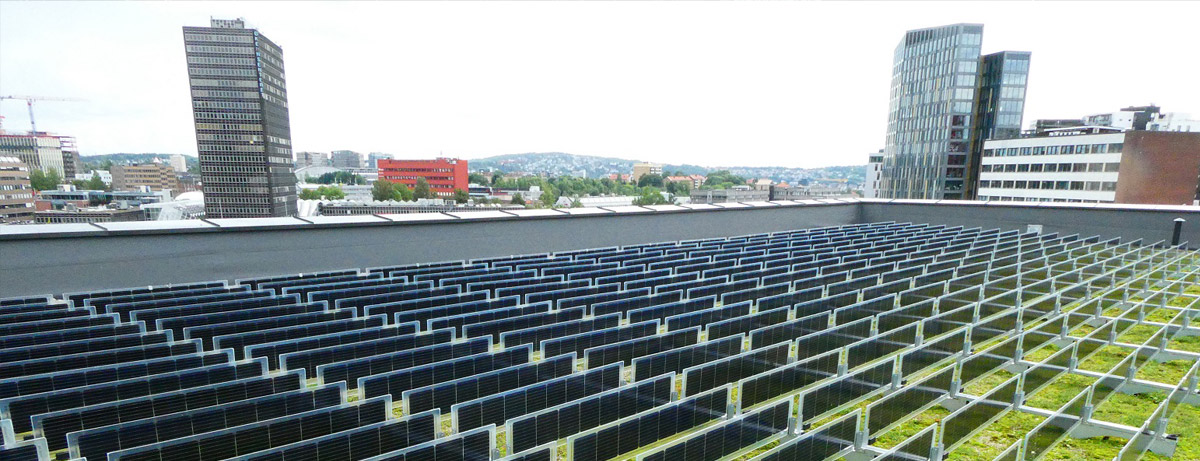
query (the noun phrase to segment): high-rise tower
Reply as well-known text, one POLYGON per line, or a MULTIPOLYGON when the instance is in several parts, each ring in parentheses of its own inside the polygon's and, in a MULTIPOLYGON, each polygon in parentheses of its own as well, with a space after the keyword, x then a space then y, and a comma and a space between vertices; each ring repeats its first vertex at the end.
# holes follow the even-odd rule
POLYGON ((246 29, 243 19, 227 20, 212 19, 210 27, 183 27, 206 214, 207 218, 234 218, 291 216, 296 214, 296 191, 292 160, 290 128, 282 49, 254 29, 246 29))
POLYGON ((907 32, 895 51, 890 95, 888 127, 878 197, 885 198, 941 199, 974 199, 979 170, 980 153, 984 139, 1019 135, 1030 55, 1026 52, 1002 52, 981 57, 980 50, 983 28, 981 24, 956 24, 907 32))

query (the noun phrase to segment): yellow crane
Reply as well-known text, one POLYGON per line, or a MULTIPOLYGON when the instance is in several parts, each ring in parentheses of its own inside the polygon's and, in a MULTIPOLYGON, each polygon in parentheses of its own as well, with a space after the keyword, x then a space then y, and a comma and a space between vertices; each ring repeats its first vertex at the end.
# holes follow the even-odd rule
POLYGON ((37 133, 36 124, 34 116, 33 105, 33 101, 52 101, 75 102, 85 101, 82 99, 75 98, 53 97, 25 96, 26 95, 9 95, 7 96, 0 96, 0 100, 10 99, 11 100, 23 100, 27 103, 32 132, 36 134, 37 133))

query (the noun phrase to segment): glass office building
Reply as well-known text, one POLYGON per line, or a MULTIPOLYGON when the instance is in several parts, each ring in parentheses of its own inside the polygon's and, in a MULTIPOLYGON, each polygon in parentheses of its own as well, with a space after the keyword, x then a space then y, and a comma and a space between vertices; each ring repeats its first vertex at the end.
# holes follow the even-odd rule
POLYGON ((296 189, 290 138, 290 128, 282 49, 254 29, 247 29, 241 19, 231 20, 213 19, 210 27, 183 27, 206 214, 207 218, 235 218, 292 216, 296 214, 296 189))
POLYGON ((889 106, 888 128, 878 196, 882 198, 940 199, 974 199, 982 140, 1012 126, 1019 134, 1029 54, 1021 52, 1002 52, 981 58, 982 24, 956 24, 909 31, 895 50, 889 106), (1024 72, 1006 74, 1006 68, 1016 69, 1022 61, 1024 72))

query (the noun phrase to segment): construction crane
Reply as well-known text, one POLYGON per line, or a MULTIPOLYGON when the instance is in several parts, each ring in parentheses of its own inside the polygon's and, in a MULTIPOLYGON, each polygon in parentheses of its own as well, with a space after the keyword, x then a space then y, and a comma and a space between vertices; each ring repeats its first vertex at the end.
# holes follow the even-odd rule
POLYGON ((48 97, 13 95, 7 96, 0 96, 0 100, 10 99, 11 100, 23 100, 27 102, 32 133, 37 134, 36 123, 34 116, 33 105, 33 101, 53 101, 76 102, 84 101, 85 100, 74 98, 48 97))

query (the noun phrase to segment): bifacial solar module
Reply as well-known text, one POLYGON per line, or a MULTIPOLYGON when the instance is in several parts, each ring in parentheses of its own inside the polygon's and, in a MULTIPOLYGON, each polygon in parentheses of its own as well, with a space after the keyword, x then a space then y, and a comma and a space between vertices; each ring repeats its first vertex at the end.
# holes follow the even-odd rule
POLYGON ((715 307, 716 297, 706 297, 703 298, 674 302, 629 310, 625 314, 630 323, 635 323, 655 319, 664 320, 668 317, 710 308, 715 307))
POLYGON ((320 310, 312 312, 258 318, 221 323, 189 326, 183 328, 183 334, 185 338, 202 340, 206 345, 213 344, 213 339, 220 336, 251 332, 268 331, 281 328, 294 327, 340 320, 348 320, 356 318, 356 311, 349 309, 336 309, 334 310, 320 310))
POLYGON ((575 400, 620 386, 623 380, 622 364, 612 364, 611 365, 578 373, 574 373, 476 399, 455 404, 451 407, 454 432, 460 432, 490 425, 502 425, 510 419, 575 400))
POLYGON ((491 345, 489 338, 471 338, 463 343, 432 346, 425 348, 425 357, 414 361, 410 367, 396 367, 390 371, 382 371, 358 378, 356 385, 362 395, 366 397, 389 395, 394 399, 400 399, 405 391, 427 387, 444 382, 523 364, 531 363, 532 357, 532 347, 528 345, 514 347, 495 352, 489 352, 491 345), (455 348, 461 349, 460 344, 487 344, 483 351, 473 354, 461 354, 455 348))
POLYGON ((785 395, 797 393, 806 386, 837 375, 839 366, 839 351, 833 351, 819 355, 806 357, 788 365, 771 369, 738 381, 738 395, 742 408, 747 409, 760 403, 770 401, 785 395))
POLYGON ((359 274, 358 269, 345 269, 341 270, 325 271, 313 273, 305 273, 286 275, 238 279, 234 281, 234 285, 246 285, 254 289, 258 289, 260 285, 273 282, 294 281, 319 280, 330 277, 346 276, 359 274))
POLYGON ((173 338, 170 332, 153 332, 151 333, 137 333, 117 336, 83 339, 65 342, 0 349, 0 362, 27 360, 57 356, 83 353, 171 342, 173 338))
MULTIPOLYGON (((710 324, 734 318, 750 315, 752 307, 750 302, 720 306, 667 317, 665 321, 668 331, 672 331, 696 327, 703 330, 710 324)), ((786 310, 782 315, 786 317, 786 310)))
POLYGON ((680 373, 686 368, 739 354, 742 350, 744 336, 738 335, 708 341, 685 347, 677 348, 635 358, 632 362, 633 370, 633 380, 637 381, 670 372, 680 373))
POLYGON ((395 419, 390 419, 380 422, 264 450, 228 459, 232 461, 270 460, 279 461, 343 461, 348 459, 359 460, 421 444, 435 439, 440 417, 436 410, 395 419))
POLYGON ((71 388, 182 370, 230 362, 232 358, 230 351, 211 351, 199 353, 179 355, 142 361, 124 362, 117 365, 108 365, 72 370, 68 372, 54 372, 0 380, 0 398, 5 398, 71 388))
POLYGON ((789 318, 789 308, 777 308, 772 310, 758 312, 753 314, 714 321, 705 325, 706 337, 712 339, 740 334, 744 334, 759 328, 784 322, 789 318))
MULTIPOLYGON (((485 352, 491 349, 491 342, 486 338, 471 338, 462 342, 440 343, 450 347, 421 347, 359 357, 316 366, 316 376, 324 383, 344 381, 356 389, 359 378, 400 369, 405 369, 458 357, 462 357, 485 352)), ((501 357, 505 356, 498 352, 501 357)))
POLYGON ((211 432, 188 436, 109 453, 108 459, 114 461, 158 461, 165 457, 206 461, 216 461, 345 431, 358 427, 385 421, 389 416, 391 404, 390 397, 384 396, 334 406, 315 409, 292 415, 288 415, 211 432))
MULTIPOLYGON (((458 305, 475 302, 484 302, 490 298, 486 292, 468 292, 401 301, 365 306, 366 315, 373 315, 382 314, 391 317, 416 311, 434 308, 449 305, 458 305)), ((427 319, 414 319, 422 322, 427 319)))
POLYGON ((488 396, 503 391, 571 374, 575 367, 575 354, 567 354, 561 356, 543 359, 542 361, 514 366, 402 392, 404 413, 409 414, 436 409, 449 411, 453 404, 488 396))
POLYGON ((577 399, 509 420, 505 430, 508 450, 519 452, 540 445, 550 443, 557 445, 556 441, 647 410, 668 402, 672 399, 675 374, 667 374, 577 399))
POLYGON ((540 344, 543 340, 568 336, 586 332, 616 327, 620 322, 620 314, 609 314, 609 315, 562 322, 519 330, 505 332, 500 335, 500 344, 505 347, 510 347, 522 344, 540 344))
POLYGON ((651 409, 567 438, 568 456, 575 461, 607 460, 685 431, 727 415, 730 390, 729 385, 651 409))
MULTIPOLYGON (((465 327, 469 325, 516 317, 521 317, 534 314, 551 312, 551 305, 547 301, 534 304, 502 308, 488 309, 428 319, 425 329, 430 330, 445 328, 454 328, 458 336, 465 336, 465 327)), ((397 323, 402 317, 398 314, 396 319, 397 323)))
POLYGON ((305 389, 279 393, 187 412, 149 418, 69 433, 67 437, 71 458, 105 459, 108 452, 136 447, 268 420, 275 418, 338 405, 345 401, 345 388, 339 383, 312 389, 305 389))
POLYGON ((539 351, 541 356, 550 357, 573 351, 577 356, 581 356, 587 348, 639 338, 657 334, 659 327, 659 322, 654 320, 632 324, 622 327, 616 327, 564 336, 540 341, 539 351))
POLYGON ((213 348, 217 350, 227 348, 235 351, 237 358, 244 358, 244 348, 248 346, 279 341, 294 340, 315 336, 354 330, 383 327, 388 321, 384 316, 370 316, 368 317, 338 320, 266 329, 240 333, 228 334, 212 338, 213 348))
POLYGON ((137 346, 67 355, 0 363, 0 379, 70 370, 142 360, 200 352, 199 342, 188 341, 137 346))
POLYGON ((693 395, 761 373, 768 371, 787 364, 791 357, 791 342, 783 342, 715 360, 686 368, 682 371, 683 381, 682 391, 684 395, 693 395))
POLYGON ((59 330, 109 325, 114 325, 118 323, 118 318, 114 315, 96 315, 96 316, 64 318, 39 321, 4 324, 0 324, 0 339, 18 335, 22 335, 38 333, 46 333, 59 330))
POLYGON ((856 433, 861 413, 857 411, 852 413, 781 444, 758 457, 754 458, 755 461, 808 461, 829 459, 853 447, 856 433))
POLYGON ((543 313, 537 313, 514 317, 505 318, 467 325, 463 328, 466 337, 489 336, 498 341, 502 333, 570 321, 583 319, 585 313, 583 307, 557 310, 543 313))
POLYGON ((611 363, 622 362, 628 365, 636 358, 655 353, 695 344, 698 340, 700 332, 698 328, 691 328, 648 337, 634 339, 585 349, 584 358, 587 368, 597 368, 611 363))
POLYGON ((199 314, 179 317, 166 318, 157 320, 155 330, 173 330, 177 336, 186 337, 184 329, 191 327, 258 320, 268 317, 274 317, 310 313, 317 313, 326 311, 325 303, 308 303, 291 305, 248 309, 235 311, 199 314))
MULTIPOLYGON (((340 362, 373 355, 395 352, 451 342, 455 339, 453 330, 445 329, 413 334, 405 334, 361 341, 284 353, 278 355, 279 367, 286 370, 305 369, 307 376, 315 376, 318 365, 340 362)), ((416 328, 411 324, 394 326, 403 332, 406 327, 416 328)), ((251 353, 252 358, 256 354, 251 353)))
POLYGON ((380 455, 375 457, 367 458, 367 461, 423 461, 427 460, 474 461, 489 461, 496 446, 495 426, 488 426, 460 433, 380 455))
POLYGON ((671 443, 639 458, 645 461, 664 461, 677 460, 700 461, 716 461, 773 440, 783 436, 789 428, 789 421, 793 412, 793 400, 788 398, 736 416, 715 426, 695 433, 682 440, 671 443))

